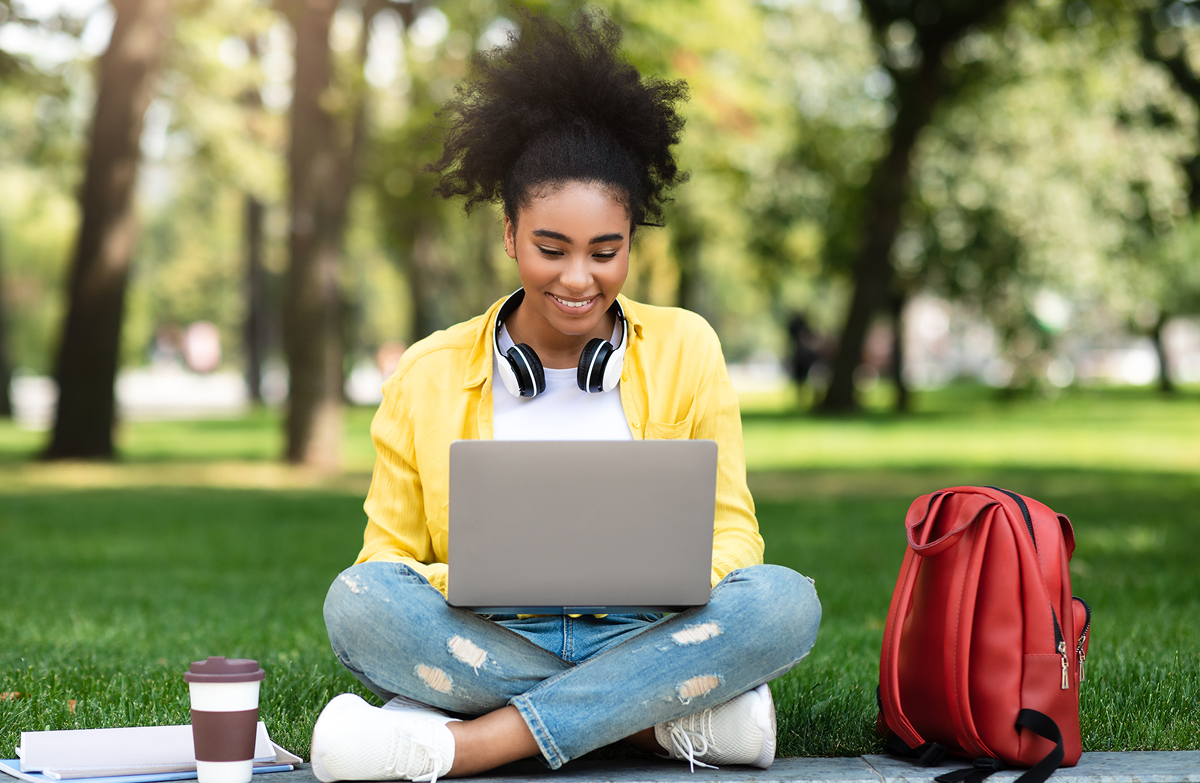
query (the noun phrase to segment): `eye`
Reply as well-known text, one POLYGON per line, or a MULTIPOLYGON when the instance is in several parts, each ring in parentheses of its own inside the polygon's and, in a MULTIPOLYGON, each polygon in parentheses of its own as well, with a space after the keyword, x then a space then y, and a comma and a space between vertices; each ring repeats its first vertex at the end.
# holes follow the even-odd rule
POLYGON ((539 250, 544 256, 551 257, 559 257, 564 255, 562 251, 552 247, 538 246, 539 250))

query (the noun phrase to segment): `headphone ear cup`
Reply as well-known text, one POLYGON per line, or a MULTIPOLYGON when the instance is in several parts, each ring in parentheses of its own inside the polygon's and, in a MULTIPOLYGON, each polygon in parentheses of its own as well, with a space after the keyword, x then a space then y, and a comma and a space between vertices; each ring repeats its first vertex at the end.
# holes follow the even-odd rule
POLYGON ((518 387, 519 396, 532 398, 545 391, 546 385, 544 369, 536 353, 525 342, 509 348, 505 355, 518 387))
POLYGON ((589 393, 598 393, 604 391, 605 368, 614 351, 612 344, 602 338, 593 338, 585 347, 581 354, 577 372, 577 384, 580 389, 589 393))

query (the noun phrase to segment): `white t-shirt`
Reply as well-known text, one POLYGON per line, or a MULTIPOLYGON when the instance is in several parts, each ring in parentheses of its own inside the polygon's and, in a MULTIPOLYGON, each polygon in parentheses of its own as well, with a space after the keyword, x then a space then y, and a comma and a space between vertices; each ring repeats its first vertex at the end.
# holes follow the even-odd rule
MULTIPOLYGON (((495 440, 633 440, 621 403, 620 384, 608 392, 588 393, 578 389, 576 368, 562 369, 545 368, 546 390, 532 399, 511 395, 499 380, 498 358, 493 352, 493 408, 495 440)), ((498 340, 501 355, 515 345, 506 327, 502 325, 498 340)), ((620 336, 618 323, 610 340, 615 346, 620 336)))

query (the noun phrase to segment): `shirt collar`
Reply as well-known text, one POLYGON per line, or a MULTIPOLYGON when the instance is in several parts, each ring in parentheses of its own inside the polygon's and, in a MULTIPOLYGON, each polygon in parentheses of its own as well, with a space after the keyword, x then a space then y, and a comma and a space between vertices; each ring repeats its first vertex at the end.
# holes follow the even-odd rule
POLYGON ((618 294, 617 298, 622 308, 627 328, 631 329, 631 337, 640 338, 643 336, 643 323, 641 322, 636 309, 638 305, 630 300, 622 294, 618 294))

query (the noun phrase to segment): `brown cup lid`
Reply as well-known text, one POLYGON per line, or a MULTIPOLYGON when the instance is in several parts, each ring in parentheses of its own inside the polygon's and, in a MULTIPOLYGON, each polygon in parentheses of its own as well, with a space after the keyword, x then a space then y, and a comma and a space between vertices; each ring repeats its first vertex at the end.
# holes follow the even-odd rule
POLYGON ((254 659, 227 659, 222 656, 211 656, 205 661, 198 661, 191 663, 189 671, 184 674, 185 682, 224 683, 231 683, 260 681, 264 679, 265 673, 254 659))

